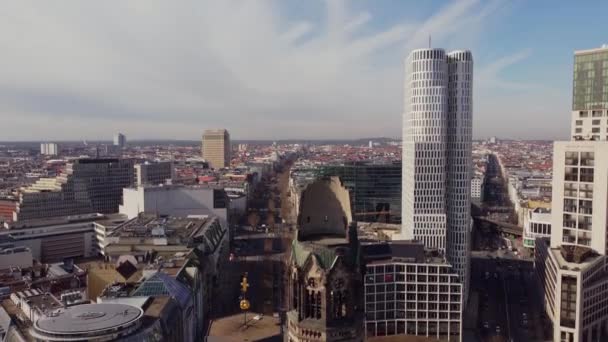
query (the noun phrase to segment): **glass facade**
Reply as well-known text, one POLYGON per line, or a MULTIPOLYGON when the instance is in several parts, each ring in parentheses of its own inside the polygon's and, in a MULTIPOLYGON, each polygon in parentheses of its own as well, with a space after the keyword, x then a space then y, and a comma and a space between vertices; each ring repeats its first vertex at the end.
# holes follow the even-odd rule
POLYGON ((67 165, 66 172, 55 178, 42 178, 21 194, 16 211, 18 220, 36 219, 93 213, 101 213, 105 214, 118 212, 122 199, 123 188, 133 186, 135 178, 133 160, 125 159, 79 159, 67 165))
POLYGON ((388 164, 377 164, 355 163, 340 165, 329 165, 320 167, 314 171, 317 177, 328 176, 338 176, 350 193, 352 210, 355 220, 369 222, 401 223, 401 179, 402 175, 401 162, 400 161, 388 164))
POLYGON ((601 49, 596 51, 579 53, 575 55, 574 71, 573 102, 573 110, 582 110, 603 109, 608 108, 608 49, 601 49))

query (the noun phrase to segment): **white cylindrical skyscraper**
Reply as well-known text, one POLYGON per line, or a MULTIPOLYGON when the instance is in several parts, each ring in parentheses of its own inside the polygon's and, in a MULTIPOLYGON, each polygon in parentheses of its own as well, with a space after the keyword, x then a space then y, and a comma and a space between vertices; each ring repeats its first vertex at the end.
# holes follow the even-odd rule
POLYGON ((472 75, 473 61, 470 51, 458 51, 448 54, 442 49, 418 49, 410 53, 405 66, 404 126, 403 130, 402 233, 405 238, 421 241, 428 248, 444 252, 448 260, 461 277, 464 287, 465 299, 468 291, 471 220, 470 211, 472 100, 472 75))
POLYGON ((446 161, 447 161, 446 194, 447 224, 447 257, 450 262, 463 281, 463 293, 468 295, 468 288, 470 272, 471 208, 472 150, 472 111, 473 59, 470 51, 455 51, 448 54, 448 101, 446 161))
POLYGON ((402 219, 405 238, 420 240, 428 248, 435 248, 445 252, 446 244, 446 216, 445 201, 447 105, 448 101, 448 84, 446 55, 443 49, 420 49, 412 52, 406 61, 405 104, 403 142, 402 219))

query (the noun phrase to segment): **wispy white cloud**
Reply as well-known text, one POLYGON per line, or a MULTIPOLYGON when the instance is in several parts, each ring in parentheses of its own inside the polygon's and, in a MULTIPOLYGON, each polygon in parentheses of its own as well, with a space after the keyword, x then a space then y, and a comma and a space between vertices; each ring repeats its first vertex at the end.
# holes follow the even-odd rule
POLYGON ((526 49, 504 56, 478 69, 476 76, 476 81, 485 88, 495 88, 524 91, 532 89, 547 88, 547 87, 543 85, 526 82, 509 81, 504 77, 509 68, 527 59, 531 56, 532 52, 530 49, 526 49))
MULTIPOLYGON (((236 138, 398 136, 402 109, 402 61, 409 49, 426 46, 429 34, 436 46, 472 48, 458 44, 483 33, 483 24, 500 15, 501 1, 464 0, 451 2, 426 18, 405 18, 395 25, 384 25, 373 18, 373 11, 353 11, 345 1, 325 0, 326 10, 314 18, 285 19, 281 10, 282 2, 225 0, 86 2, 75 0, 47 3, 30 0, 7 2, 0 13, 0 43, 4 47, 0 69, 0 117, 9 138, 26 138, 21 128, 29 122, 33 124, 27 134, 49 138, 78 138, 86 133, 91 138, 109 137, 118 128, 133 137, 196 138, 205 127, 226 126, 236 138), (95 130, 82 129, 88 122, 94 122, 95 130), (34 126, 42 117, 45 127, 34 126)), ((505 87, 502 72, 510 65, 523 60, 525 54, 485 66, 480 81, 505 87)))

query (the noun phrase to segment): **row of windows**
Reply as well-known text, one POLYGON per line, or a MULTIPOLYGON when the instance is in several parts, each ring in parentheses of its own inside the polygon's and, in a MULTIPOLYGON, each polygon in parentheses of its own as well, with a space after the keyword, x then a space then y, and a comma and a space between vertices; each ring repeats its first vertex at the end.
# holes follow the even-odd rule
POLYGON ((397 321, 377 322, 366 322, 366 333, 368 337, 377 336, 387 336, 407 334, 410 335, 421 335, 423 336, 428 334, 432 336, 437 335, 460 335, 460 322, 424 322, 413 320, 408 321, 404 320, 395 320, 397 321))
MULTIPOLYGON (((592 121, 591 119, 591 124, 594 125, 601 125, 602 122, 601 119, 593 119, 592 121)), ((575 120, 575 125, 578 126, 582 126, 584 120, 575 120)), ((608 120, 606 120, 606 123, 608 123, 608 120)))
POLYGON ((580 118, 596 117, 608 116, 608 111, 596 110, 593 110, 589 111, 578 111, 578 114, 580 118))

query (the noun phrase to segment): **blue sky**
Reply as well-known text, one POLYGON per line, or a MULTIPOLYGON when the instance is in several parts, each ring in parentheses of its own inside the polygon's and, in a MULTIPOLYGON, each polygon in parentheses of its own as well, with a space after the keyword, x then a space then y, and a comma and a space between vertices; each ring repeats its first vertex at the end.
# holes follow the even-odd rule
POLYGON ((435 47, 472 50, 475 61, 474 136, 483 137, 558 139, 568 137, 573 51, 598 47, 608 41, 608 1, 547 1, 469 0, 459 1, 351 0, 265 1, 217 0, 85 2, 76 0, 51 2, 18 0, 3 2, 0 14, 0 41, 4 51, 0 67, 0 140, 29 140, 108 139, 119 130, 130 138, 197 139, 205 128, 226 127, 235 139, 400 137, 403 99, 403 60, 411 49, 427 46, 429 34, 435 47))

